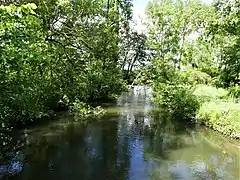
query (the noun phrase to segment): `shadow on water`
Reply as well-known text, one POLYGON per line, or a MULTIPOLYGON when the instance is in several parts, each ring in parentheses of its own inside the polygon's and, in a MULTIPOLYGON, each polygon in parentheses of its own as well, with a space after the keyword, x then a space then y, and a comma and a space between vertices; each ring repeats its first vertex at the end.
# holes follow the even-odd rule
POLYGON ((83 124, 74 120, 72 116, 62 116, 59 120, 43 126, 32 127, 16 134, 11 138, 11 146, 5 147, 5 151, 1 147, 0 166, 0 179, 27 179, 43 180, 58 179, 63 180, 68 179, 75 180, 73 179, 89 180, 94 179, 103 180, 107 179, 112 180, 141 180, 149 179, 156 180, 160 179, 193 180, 206 180, 215 179, 240 180, 239 169, 239 149, 226 139, 211 131, 203 128, 186 125, 186 123, 178 119, 174 119, 169 117, 166 110, 165 112, 157 110, 151 105, 150 98, 151 89, 144 87, 135 87, 132 92, 124 93, 119 99, 116 105, 109 107, 107 115, 101 119, 87 124, 83 124))

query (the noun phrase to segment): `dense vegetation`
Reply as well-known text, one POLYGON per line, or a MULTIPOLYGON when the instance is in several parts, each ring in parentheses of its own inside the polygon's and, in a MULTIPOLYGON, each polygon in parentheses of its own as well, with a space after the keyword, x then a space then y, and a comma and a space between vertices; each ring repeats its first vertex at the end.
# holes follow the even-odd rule
POLYGON ((129 59, 123 62, 119 56, 121 54, 119 46, 120 42, 124 42, 129 39, 119 35, 122 31, 128 36, 129 22, 131 19, 131 10, 132 4, 130 0, 120 1, 103 1, 79 0, 75 1, 61 0, 34 1, 35 4, 28 0, 12 1, 7 1, 0 6, 0 95, 0 123, 3 128, 23 124, 35 119, 39 119, 54 110, 64 107, 77 106, 70 109, 83 109, 85 114, 88 112, 88 103, 101 101, 109 99, 113 99, 125 89, 125 83, 123 79, 122 67, 129 59))
POLYGON ((152 75, 151 77, 153 89, 153 101, 160 106, 167 109, 170 115, 184 120, 195 119, 204 124, 231 137, 240 138, 240 109, 238 101, 239 96, 240 74, 239 45, 240 33, 239 34, 240 10, 240 4, 236 1, 215 1, 211 4, 206 4, 199 1, 185 1, 179 0, 175 1, 167 0, 161 1, 153 1, 149 3, 147 11, 148 37, 148 43, 153 52, 151 68, 148 69, 152 75))
MULTIPOLYGON (((73 1, 65 0, 37 0, 33 2, 29 0, 12 0, 1 3, 0 11, 0 123, 3 130, 7 130, 13 126, 25 124, 33 120, 40 119, 63 107, 75 111, 79 111, 81 116, 95 112, 90 105, 94 102, 100 102, 116 98, 122 91, 126 90, 126 84, 147 84, 153 86, 153 101, 158 105, 168 110, 169 114, 182 120, 200 119, 202 123, 232 137, 240 137, 240 108, 238 100, 240 96, 240 62, 239 57, 240 27, 240 5, 237 1, 223 0, 217 0, 210 4, 205 4, 198 0, 166 0, 152 1, 148 4, 146 21, 147 33, 140 33, 135 29, 132 19, 132 0, 126 0, 77 0, 73 1)), ((103 111, 98 106, 96 114, 103 111)))

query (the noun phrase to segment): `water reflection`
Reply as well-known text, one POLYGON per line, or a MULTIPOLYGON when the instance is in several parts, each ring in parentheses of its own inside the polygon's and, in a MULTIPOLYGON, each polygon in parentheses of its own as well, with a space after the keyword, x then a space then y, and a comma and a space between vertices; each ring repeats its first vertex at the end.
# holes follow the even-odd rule
POLYGON ((98 122, 94 122, 86 125, 73 121, 72 117, 66 116, 61 118, 57 121, 43 126, 32 128, 13 138, 14 142, 8 152, 2 155, 0 163, 0 178, 7 179, 58 179, 84 179, 88 180, 95 179, 125 180, 166 179, 198 180, 203 179, 214 179, 239 180, 239 150, 233 146, 228 141, 217 134, 202 128, 198 129, 192 126, 188 126, 183 122, 169 117, 166 112, 160 112, 152 109, 149 94, 151 90, 149 88, 137 87, 133 89, 133 93, 125 93, 119 98, 117 106, 109 108, 109 114, 98 122))

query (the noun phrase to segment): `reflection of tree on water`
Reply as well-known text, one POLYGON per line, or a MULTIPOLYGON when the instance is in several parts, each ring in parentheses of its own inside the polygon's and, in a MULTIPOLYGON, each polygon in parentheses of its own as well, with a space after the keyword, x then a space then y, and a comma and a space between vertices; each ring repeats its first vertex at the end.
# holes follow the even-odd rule
POLYGON ((9 149, 12 155, 0 166, 0 173, 4 169, 8 174, 19 168, 14 173, 16 179, 60 179, 100 179, 117 179, 122 180, 127 179, 131 180, 162 179, 170 180, 175 179, 193 180, 210 179, 236 179, 239 167, 234 167, 237 160, 231 156, 212 146, 209 140, 215 142, 216 134, 210 137, 206 134, 202 135, 200 131, 185 125, 185 123, 179 119, 170 117, 167 112, 151 110, 151 106, 149 96, 149 91, 143 88, 134 89, 135 93, 127 93, 120 98, 117 109, 119 114, 110 114, 104 118, 99 122, 94 122, 84 126, 78 123, 74 123, 70 117, 66 117, 64 121, 57 122, 50 126, 46 126, 30 131, 28 135, 21 139, 17 150, 13 150, 9 149))
MULTIPOLYGON (((47 179, 112 179, 124 179, 125 174, 124 172, 129 163, 128 150, 126 147, 121 154, 117 153, 117 133, 116 129, 117 125, 117 121, 97 123, 83 127, 74 123, 56 127, 49 127, 45 135, 43 131, 33 133, 25 139, 25 147, 20 150, 24 155, 22 159, 17 160, 13 158, 9 158, 8 164, 6 160, 6 166, 0 166, 0 171, 4 170, 10 175, 17 175, 11 178, 21 179, 42 179, 44 176, 47 179), (18 162, 21 164, 22 169, 14 174, 12 173, 18 162), (63 129, 60 134, 54 133, 62 129, 63 129)), ((12 153, 17 154, 13 150, 12 153)))
MULTIPOLYGON (((230 171, 234 164, 232 161, 233 157, 227 155, 217 151, 213 148, 198 135, 200 134, 196 134, 194 129, 184 126, 184 123, 178 120, 177 121, 168 116, 167 112, 151 111, 151 116, 154 120, 152 127, 146 134, 147 138, 150 143, 145 146, 145 155, 149 158, 159 162, 159 166, 152 171, 152 179, 175 179, 200 180, 204 179, 208 180, 223 179, 235 179, 240 176, 230 171), (186 127, 188 132, 186 134, 186 127)), ((235 172, 239 172, 236 167, 235 172)))
POLYGON ((24 155, 21 151, 21 149, 25 144, 25 140, 13 138, 13 137, 12 133, 6 132, 2 134, 0 133, 3 138, 1 140, 3 141, 0 141, 1 144, 0 149, 0 179, 4 177, 5 176, 11 176, 16 174, 22 171, 23 169, 23 163, 24 155))
POLYGON ((0 166, 0 179, 4 177, 5 176, 9 176, 7 177, 15 175, 23 170, 23 154, 20 153, 22 152, 17 152, 15 156, 10 160, 6 163, 0 166))
POLYGON ((148 115, 148 111, 150 107, 150 101, 149 96, 145 95, 150 92, 144 88, 134 88, 134 93, 130 93, 122 97, 119 102, 119 106, 121 106, 120 110, 120 114, 118 122, 118 138, 119 150, 122 151, 121 146, 125 146, 128 150, 129 154, 130 165, 128 169, 126 169, 127 173, 128 179, 148 179, 148 175, 146 171, 152 163, 144 161, 144 151, 143 153, 144 143, 143 139, 144 129, 150 126, 150 120, 148 115), (148 104, 148 106, 144 105, 148 104))
MULTIPOLYGON (((168 158, 168 152, 172 149, 176 149, 186 147, 186 143, 185 145, 184 140, 181 136, 178 135, 185 129, 182 126, 181 122, 175 121, 169 116, 168 116, 166 112, 154 111, 154 110, 150 112, 150 115, 153 120, 154 118, 154 123, 152 123, 152 128, 147 132, 146 133, 148 137, 149 141, 149 148, 147 148, 147 153, 152 153, 164 159, 168 158)), ((191 143, 188 145, 192 145, 192 142, 188 142, 191 143)))

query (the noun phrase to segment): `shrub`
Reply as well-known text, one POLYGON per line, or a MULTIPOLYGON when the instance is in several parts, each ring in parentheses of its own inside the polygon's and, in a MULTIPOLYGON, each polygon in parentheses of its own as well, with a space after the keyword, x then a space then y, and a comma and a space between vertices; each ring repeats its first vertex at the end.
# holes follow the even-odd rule
POLYGON ((161 107, 166 108, 171 115, 177 117, 177 118, 186 119, 193 118, 196 114, 197 111, 199 107, 199 104, 195 95, 193 95, 193 92, 191 87, 182 85, 174 85, 162 83, 159 83, 158 86, 155 86, 153 96, 153 101, 161 107))
POLYGON ((83 102, 81 102, 78 100, 75 101, 75 102, 70 105, 70 112, 75 115, 75 118, 80 119, 91 117, 102 117, 106 112, 102 107, 98 106, 94 108, 90 106, 83 102))
POLYGON ((180 71, 180 75, 183 76, 181 77, 187 80, 187 83, 189 83, 193 85, 198 84, 208 84, 212 82, 212 80, 211 76, 206 73, 193 69, 185 69, 187 70, 180 71))

